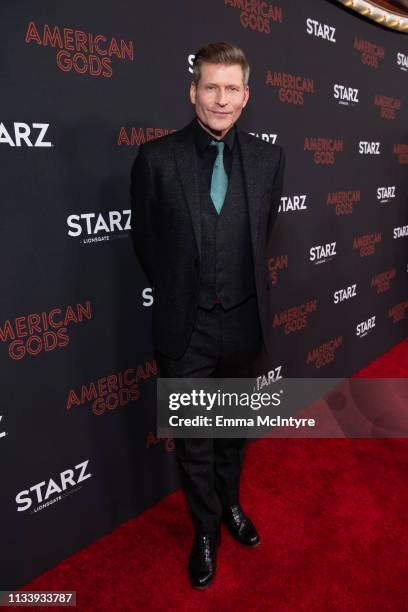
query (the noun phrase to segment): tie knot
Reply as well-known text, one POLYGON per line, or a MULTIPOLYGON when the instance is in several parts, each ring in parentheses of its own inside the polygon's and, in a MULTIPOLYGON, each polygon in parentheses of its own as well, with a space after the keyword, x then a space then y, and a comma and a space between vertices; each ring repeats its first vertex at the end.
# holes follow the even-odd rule
POLYGON ((222 141, 216 141, 212 140, 210 143, 210 145, 215 146, 217 147, 217 151, 218 155, 222 154, 223 153, 224 145, 225 143, 222 141))

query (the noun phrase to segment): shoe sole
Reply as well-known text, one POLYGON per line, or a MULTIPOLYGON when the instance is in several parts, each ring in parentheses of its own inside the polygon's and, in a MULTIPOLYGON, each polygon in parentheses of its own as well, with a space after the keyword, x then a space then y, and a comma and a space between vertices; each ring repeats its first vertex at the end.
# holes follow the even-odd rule
POLYGON ((212 584, 213 580, 212 578, 207 584, 203 586, 199 586, 193 585, 190 583, 193 589, 194 588, 196 590, 204 590, 210 586, 212 584))
POLYGON ((215 571, 213 575, 211 578, 206 584, 202 586, 198 585, 195 585, 190 582, 191 587, 198 590, 204 590, 211 585, 215 577, 215 571))
POLYGON ((228 530, 230 534, 233 538, 235 540, 242 545, 250 548, 254 548, 261 544, 261 539, 260 539, 255 543, 254 544, 250 543, 246 543, 239 539, 234 533, 229 530, 228 530))

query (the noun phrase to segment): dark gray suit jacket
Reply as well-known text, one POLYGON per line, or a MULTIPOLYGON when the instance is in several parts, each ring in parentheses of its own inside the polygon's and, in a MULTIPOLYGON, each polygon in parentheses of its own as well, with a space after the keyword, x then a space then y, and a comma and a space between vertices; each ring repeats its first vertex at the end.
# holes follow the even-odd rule
MULTIPOLYGON (((199 283, 201 236, 200 218, 199 181, 194 136, 193 122, 179 131, 141 145, 131 173, 132 237, 134 248, 150 283, 154 288, 153 323, 153 346, 165 355, 175 359, 181 356, 186 348, 192 332, 196 314, 199 283)), ((256 288, 265 349, 271 355, 270 329, 271 325, 270 291, 271 287, 267 266, 267 256, 271 231, 277 216, 282 190, 285 161, 284 151, 280 146, 267 143, 238 129, 237 136, 242 158, 248 206, 256 288)))

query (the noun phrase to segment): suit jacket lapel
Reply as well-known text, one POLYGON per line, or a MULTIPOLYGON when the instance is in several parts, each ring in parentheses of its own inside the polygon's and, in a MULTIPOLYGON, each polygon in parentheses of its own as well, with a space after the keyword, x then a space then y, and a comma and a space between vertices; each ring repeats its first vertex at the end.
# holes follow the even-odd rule
POLYGON ((259 228, 261 217, 260 186, 261 178, 261 159, 259 156, 259 148, 254 146, 252 141, 254 137, 237 129, 237 133, 243 165, 244 182, 245 182, 249 216, 252 247, 254 262, 257 262, 257 251, 259 243, 259 228))
POLYGON ((176 139, 174 143, 174 153, 177 167, 190 213, 194 232, 196 240, 198 253, 201 259, 201 232, 200 211, 199 184, 198 165, 194 139, 193 121, 176 134, 176 139))

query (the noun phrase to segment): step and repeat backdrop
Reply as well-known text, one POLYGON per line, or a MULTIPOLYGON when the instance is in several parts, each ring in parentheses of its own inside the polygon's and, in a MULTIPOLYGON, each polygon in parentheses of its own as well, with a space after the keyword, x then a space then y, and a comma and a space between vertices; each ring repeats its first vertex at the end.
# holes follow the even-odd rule
POLYGON ((1 513, 0 588, 15 589, 148 507, 179 487, 172 439, 158 439, 154 430, 157 369, 152 350, 151 315, 155 289, 149 286, 131 246, 132 219, 129 194, 130 170, 140 144, 183 127, 194 116, 188 95, 194 51, 207 42, 225 40, 242 46, 251 65, 251 100, 239 122, 241 129, 286 149, 287 164, 284 189, 268 262, 274 315, 270 323, 277 350, 270 360, 259 361, 259 389, 287 376, 318 377, 349 376, 407 335, 408 155, 408 37, 367 22, 324 0, 208 0, 203 4, 182 0, 142 2, 37 3, 5 1, 1 4, 0 225, 1 271, 0 347, 2 394, 0 411, 1 513))

